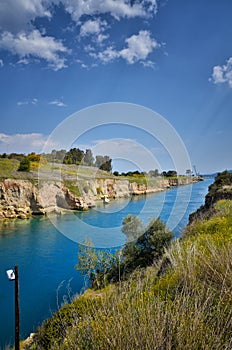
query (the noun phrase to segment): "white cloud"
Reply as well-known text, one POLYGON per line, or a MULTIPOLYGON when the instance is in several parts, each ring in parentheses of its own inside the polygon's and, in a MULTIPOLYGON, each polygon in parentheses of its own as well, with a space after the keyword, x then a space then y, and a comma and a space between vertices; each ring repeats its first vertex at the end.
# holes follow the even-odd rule
POLYGON ((38 103, 38 99, 36 98, 34 98, 31 100, 18 101, 17 104, 19 106, 28 105, 33 104, 31 105, 36 105, 38 103))
POLYGON ((48 103, 51 105, 54 105, 58 107, 66 107, 66 103, 65 105, 62 101, 56 100, 54 100, 48 103))
MULTIPOLYGON (((39 133, 23 134, 18 134, 10 135, 2 133, 0 133, 0 153, 10 153, 14 152, 21 153, 29 153, 33 151, 38 152, 38 153, 42 151, 43 147, 47 141, 47 136, 44 135, 39 133)), ((50 145, 51 149, 56 147, 56 144, 52 144, 50 145)))
MULTIPOLYGON (((25 0, 0 0, 0 48, 8 51, 15 55, 20 56, 17 63, 25 65, 45 60, 48 66, 56 71, 66 67, 67 55, 71 52, 59 39, 48 35, 44 29, 44 32, 35 28, 36 24, 32 21, 39 17, 48 18, 52 18, 55 9, 54 5, 63 5, 65 11, 71 15, 72 20, 80 26, 80 39, 84 40, 91 36, 91 41, 95 47, 105 47, 106 49, 98 54, 94 51, 91 56, 96 59, 97 58, 104 62, 108 62, 120 57, 124 59, 129 63, 145 60, 147 56, 153 49, 156 42, 148 36, 141 34, 148 31, 140 31, 138 36, 133 36, 126 41, 126 47, 120 51, 113 48, 111 46, 107 48, 106 40, 110 38, 109 26, 106 21, 102 19, 102 15, 106 15, 111 16, 117 20, 135 18, 135 17, 146 18, 154 15, 157 11, 157 0, 137 0, 133 1, 125 0, 25 0), (93 17, 86 20, 85 15, 93 17)), ((3 63, 0 59, 0 68, 3 63)), ((113 40, 110 45, 114 45, 113 40)))
POLYGON ((120 51, 120 56, 126 60, 129 64, 132 64, 138 61, 144 61, 153 50, 155 48, 161 47, 160 46, 156 40, 151 38, 151 35, 149 31, 145 30, 141 30, 138 35, 133 35, 129 38, 125 39, 128 47, 120 51))
POLYGON ((150 14, 153 15, 157 10, 157 0, 144 0, 137 2, 132 3, 127 0, 97 0, 82 0, 78 1, 74 0, 62 0, 61 2, 65 5, 66 11, 70 13, 74 21, 79 22, 80 18, 84 15, 90 15, 109 14, 117 19, 128 17, 126 18, 141 17, 146 17, 150 14))
POLYGON ((120 53, 111 46, 110 46, 102 52, 97 53, 99 54, 94 53, 90 53, 90 56, 94 58, 99 58, 103 63, 107 63, 114 60, 119 57, 120 57, 120 53))
POLYGON ((82 24, 81 28, 80 29, 80 35, 82 36, 86 36, 91 35, 98 34, 105 30, 106 25, 107 25, 106 21, 102 21, 99 19, 95 19, 97 20, 88 20, 82 24))
POLYGON ((104 63, 106 63, 114 60, 120 57, 126 60, 129 64, 133 64, 139 61, 145 66, 150 67, 154 65, 152 61, 146 61, 148 56, 150 55, 155 48, 159 48, 160 44, 156 40, 151 37, 151 33, 146 30, 141 30, 137 35, 133 35, 125 40, 127 47, 121 50, 116 50, 111 46, 104 50, 104 51, 97 54, 95 53, 90 53, 91 57, 98 58, 104 63))
POLYGON ((14 33, 26 28, 30 22, 32 20, 40 16, 45 17, 50 17, 51 15, 48 9, 49 3, 51 4, 52 1, 36 0, 0 0, 0 27, 2 31, 10 31, 14 33))
POLYGON ((107 27, 107 23, 105 20, 103 21, 98 18, 99 19, 92 20, 88 20, 81 25, 80 30, 80 37, 94 36, 93 37, 96 43, 100 44, 109 37, 109 34, 105 34, 104 31, 105 31, 107 27))
POLYGON ((1 35, 0 40, 0 48, 8 50, 13 54, 18 55, 21 59, 30 57, 34 57, 46 60, 49 64, 54 70, 58 70, 66 67, 65 63, 65 59, 59 56, 60 53, 67 53, 68 49, 59 41, 52 37, 46 36, 42 36, 38 30, 34 30, 28 34, 21 32, 15 35, 9 32, 5 32, 1 35))
POLYGON ((26 65, 30 64, 30 59, 26 58, 24 58, 20 59, 18 62, 17 60, 17 64, 21 64, 26 65))
POLYGON ((220 66, 214 66, 213 69, 212 78, 209 80, 212 80, 215 84, 228 83, 229 87, 232 88, 232 57, 230 57, 224 65, 220 66))
POLYGON ((3 67, 4 65, 3 61, 4 60, 0 59, 0 67, 3 67))

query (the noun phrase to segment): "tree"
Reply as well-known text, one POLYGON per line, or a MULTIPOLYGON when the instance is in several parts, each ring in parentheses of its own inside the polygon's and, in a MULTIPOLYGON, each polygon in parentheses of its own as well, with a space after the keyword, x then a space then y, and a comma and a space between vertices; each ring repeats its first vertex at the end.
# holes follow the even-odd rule
MULTIPOLYGON (((100 253, 99 259, 95 259, 95 266, 94 273, 91 274, 92 285, 102 286, 109 282, 116 282, 129 276, 136 268, 144 268, 151 265, 159 260, 162 256, 166 247, 169 245, 173 237, 173 234, 159 218, 155 219, 151 219, 149 224, 143 230, 142 234, 133 241, 127 241, 122 250, 114 254, 108 253, 100 253), (105 284, 101 284, 103 280, 105 284), (100 266, 103 262, 103 267, 100 266)), ((143 224, 135 215, 128 215, 123 221, 123 232, 128 234, 133 233, 138 230, 140 234, 142 230, 143 224), (136 227, 136 223, 138 223, 138 227, 136 227)), ((88 266, 93 266, 92 263, 88 266)))
POLYGON ((95 166, 100 169, 105 171, 110 172, 112 171, 112 164, 111 166, 112 159, 108 156, 103 156, 97 155, 96 157, 95 166))
POLYGON ((86 150, 83 161, 84 161, 84 163, 88 166, 93 166, 94 164, 94 158, 91 150, 90 149, 86 149, 86 150))
POLYGON ((106 250, 101 250, 94 248, 93 244, 91 240, 87 240, 84 245, 78 244, 78 262, 74 267, 83 275, 87 275, 89 279, 90 283, 92 287, 98 287, 102 286, 106 283, 106 279, 110 270, 115 270, 118 263, 118 256, 117 251, 113 254, 106 250))
POLYGON ((167 177, 176 177, 177 176, 177 172, 174 170, 169 170, 168 172, 164 171, 161 173, 162 176, 167 177))
POLYGON ((28 156, 27 156, 30 161, 33 162, 40 162, 41 156, 40 154, 36 154, 35 152, 30 152, 32 153, 28 154, 28 156))
POLYGON ((139 216, 128 214, 124 219, 122 223, 122 232, 126 235, 127 239, 127 243, 136 239, 144 233, 144 229, 145 229, 143 222, 137 217, 139 216))
POLYGON ((30 161, 28 157, 25 156, 21 159, 20 164, 18 170, 19 171, 29 172, 30 170, 30 161))
POLYGON ((173 237, 173 234, 159 218, 155 219, 151 219, 145 231, 135 242, 127 243, 123 249, 122 254, 124 258, 123 262, 124 266, 123 271, 125 275, 131 272, 138 267, 146 267, 151 265, 162 257, 164 250, 170 243, 173 237))
POLYGON ((154 169, 156 170, 150 170, 148 173, 149 176, 152 177, 158 177, 159 176, 159 172, 158 169, 154 169))
POLYGON ((77 148, 72 148, 74 149, 70 149, 66 154, 64 158, 63 163, 68 164, 79 164, 83 161, 84 155, 84 151, 77 148))

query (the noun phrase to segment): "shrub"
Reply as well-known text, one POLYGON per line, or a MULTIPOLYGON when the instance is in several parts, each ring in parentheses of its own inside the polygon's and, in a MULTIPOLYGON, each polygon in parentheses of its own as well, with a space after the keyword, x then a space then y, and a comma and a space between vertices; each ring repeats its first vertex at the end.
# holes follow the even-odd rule
POLYGON ((18 170, 19 171, 29 172, 30 170, 30 162, 29 158, 24 156, 20 162, 18 170))

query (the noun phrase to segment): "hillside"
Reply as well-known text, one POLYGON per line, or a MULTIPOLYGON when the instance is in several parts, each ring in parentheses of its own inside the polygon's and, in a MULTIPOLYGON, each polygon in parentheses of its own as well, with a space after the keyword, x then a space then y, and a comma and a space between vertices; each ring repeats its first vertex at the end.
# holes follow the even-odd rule
POLYGON ((154 265, 146 268, 135 270, 125 282, 119 279, 119 283, 106 285, 103 289, 94 290, 89 288, 82 296, 77 296, 71 304, 67 304, 63 307, 50 319, 46 321, 40 326, 29 345, 24 344, 25 349, 100 349, 127 350, 143 349, 166 350, 170 349, 177 350, 187 349, 192 350, 200 349, 205 350, 228 350, 232 348, 232 339, 231 335, 232 319, 232 200, 219 200, 212 205, 214 209, 209 219, 199 220, 187 227, 182 239, 175 240, 160 261, 154 265))
POLYGON ((205 198, 205 204, 200 207, 196 212, 191 214, 189 218, 190 223, 194 222, 195 221, 203 219, 208 218, 215 214, 215 209, 214 204, 218 202, 217 201, 221 200, 226 199, 232 200, 232 173, 227 171, 220 173, 219 172, 215 178, 215 179, 214 183, 209 186, 208 193, 205 198))
POLYGON ((42 215, 52 212, 60 214, 69 210, 87 210, 95 206, 97 201, 101 201, 105 199, 112 200, 122 197, 128 197, 134 195, 142 195, 162 191, 172 186, 188 184, 197 181, 195 178, 183 176, 171 178, 153 177, 145 176, 141 174, 129 176, 115 176, 107 172, 94 167, 61 164, 59 163, 40 163, 32 162, 30 172, 18 172, 19 161, 10 159, 0 159, 0 219, 19 218, 23 219, 33 215, 42 215))

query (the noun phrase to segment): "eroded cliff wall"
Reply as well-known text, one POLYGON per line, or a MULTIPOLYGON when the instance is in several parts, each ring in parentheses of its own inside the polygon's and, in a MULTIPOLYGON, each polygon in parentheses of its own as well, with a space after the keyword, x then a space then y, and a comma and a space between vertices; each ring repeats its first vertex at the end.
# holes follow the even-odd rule
MULTIPOLYGON (((123 179, 105 178, 107 179, 86 179, 82 182, 75 181, 74 187, 76 186, 80 195, 75 194, 60 181, 43 181, 36 185, 30 180, 7 179, 0 181, 0 219, 9 218, 26 218, 32 215, 43 215, 49 212, 61 212, 65 210, 86 210, 91 207, 95 206, 96 201, 106 197, 111 200, 117 198, 128 197, 132 195, 138 195, 161 191, 166 189, 172 186, 179 185, 180 183, 161 178, 156 180, 156 184, 151 186, 123 179)), ((181 184, 186 184, 190 181, 186 179, 181 184)))

